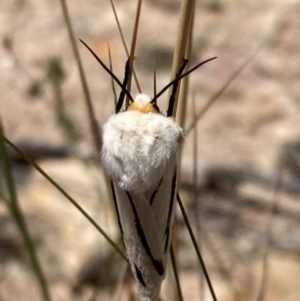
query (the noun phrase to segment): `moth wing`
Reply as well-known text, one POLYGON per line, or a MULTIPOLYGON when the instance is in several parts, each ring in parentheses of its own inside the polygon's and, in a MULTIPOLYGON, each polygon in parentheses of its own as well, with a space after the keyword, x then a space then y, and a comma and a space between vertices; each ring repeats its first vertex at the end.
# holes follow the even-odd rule
POLYGON ((144 194, 135 194, 121 189, 112 182, 112 190, 119 224, 130 265, 138 287, 140 297, 142 301, 157 301, 159 295, 161 284, 165 276, 166 259, 164 255, 163 248, 157 226, 157 221, 153 214, 150 204, 144 194))
POLYGON ((174 166, 170 166, 167 172, 158 182, 157 186, 151 193, 147 193, 147 197, 156 222, 156 226, 161 243, 163 248, 164 259, 166 262, 171 241, 171 237, 175 214, 176 202, 177 180, 177 169, 176 165, 174 166))

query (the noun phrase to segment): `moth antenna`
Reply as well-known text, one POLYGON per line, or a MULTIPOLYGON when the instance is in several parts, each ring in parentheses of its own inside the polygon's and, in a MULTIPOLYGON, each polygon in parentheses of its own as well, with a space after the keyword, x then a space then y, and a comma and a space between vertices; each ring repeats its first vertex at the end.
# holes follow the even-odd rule
MULTIPOLYGON (((111 76, 111 84, 114 97, 114 103, 116 107, 117 104, 117 96, 115 87, 113 78, 111 76)), ((110 66, 110 70, 113 74, 113 70, 112 61, 110 48, 108 43, 108 48, 109 60, 110 66)))
POLYGON ((125 71, 124 78, 122 86, 123 88, 120 93, 120 94, 116 107, 116 113, 118 113, 121 109, 122 108, 125 96, 126 87, 129 79, 129 68, 130 58, 128 58, 127 62, 126 60, 125 71))
MULTIPOLYGON (((153 81, 154 95, 153 93, 154 97, 154 99, 157 93, 156 78, 156 62, 154 59, 153 66, 154 70, 153 77, 153 81)), ((157 101, 155 100, 154 104, 157 105, 157 101)))
MULTIPOLYGON (((174 107, 175 99, 178 87, 179 81, 178 79, 173 85, 172 92, 170 96, 169 101, 168 107, 167 114, 168 117, 172 116, 173 111, 174 107)), ((183 72, 189 60, 187 59, 183 59, 182 64, 180 68, 177 73, 175 78, 178 78, 183 72)))
POLYGON ((178 77, 177 77, 164 87, 151 101, 151 103, 154 103, 169 87, 173 85, 184 77, 186 76, 198 68, 207 63, 210 61, 214 60, 218 57, 214 57, 209 59, 208 59, 198 64, 183 74, 178 77))
POLYGON ((124 88, 122 84, 119 80, 114 74, 114 73, 110 71, 110 70, 101 60, 95 53, 83 40, 79 39, 82 44, 90 51, 95 58, 105 70, 115 81, 124 92, 129 98, 133 103, 134 100, 130 93, 124 88))

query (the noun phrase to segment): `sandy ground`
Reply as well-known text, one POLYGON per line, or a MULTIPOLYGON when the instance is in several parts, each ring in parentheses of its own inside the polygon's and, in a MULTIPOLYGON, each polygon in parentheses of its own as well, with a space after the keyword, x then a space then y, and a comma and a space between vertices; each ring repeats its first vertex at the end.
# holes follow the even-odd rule
MULTIPOLYGON (((187 134, 183 153, 181 192, 194 226, 201 224, 203 251, 219 300, 257 300, 262 276, 263 257, 268 239, 270 240, 269 261, 265 300, 299 301, 300 268, 299 259, 300 242, 299 235, 299 149, 300 129, 299 125, 300 15, 300 1, 204 0, 197 3, 191 65, 215 55, 219 58, 193 73, 190 79, 190 91, 196 92, 196 111, 200 110, 206 102, 247 59, 261 48, 255 59, 240 75, 199 123, 197 159, 199 177, 198 194, 195 201, 192 191, 193 151, 193 135, 187 134), (282 172, 283 182, 275 198, 275 185, 281 162, 285 166, 282 172), (266 235, 270 213, 275 200, 277 204, 276 213, 271 223, 271 236, 266 235)), ((65 133, 57 121, 54 91, 47 77, 47 70, 50 59, 56 58, 60 60, 65 75, 61 90, 64 105, 78 136, 77 149, 86 157, 90 157, 93 151, 86 110, 76 65, 69 41, 59 1, 33 0, 5 0, 0 2, 0 38, 13 43, 13 51, 0 46, 0 113, 8 138, 21 145, 70 149, 65 133), (37 86, 38 92, 31 90, 37 86)), ((84 283, 76 296, 73 291, 81 266, 91 258, 98 261, 90 266, 104 267, 110 248, 94 228, 44 179, 34 171, 16 164, 15 171, 20 200, 55 300, 89 300, 93 290, 84 283)), ((126 58, 113 16, 109 1, 99 0, 68 2, 73 26, 98 122, 102 125, 113 112, 113 98, 109 77, 77 39, 82 38, 104 61, 108 62, 107 43, 111 48, 114 71, 118 77, 122 78, 126 58)), ((156 61, 158 90, 168 83, 176 34, 180 0, 145 0, 143 4, 136 54, 135 66, 142 91, 151 95, 153 88, 153 62, 156 61)), ((47 155, 37 161, 59 183, 117 240, 118 232, 103 178, 91 161, 85 162, 68 153, 62 159, 47 155)), ((0 201, 0 300, 40 300, 39 292, 17 230, 4 205, 0 201)), ((178 250, 183 290, 186 300, 201 300, 201 282, 196 258, 181 216, 178 214, 178 250)), ((117 1, 115 3, 126 41, 130 45, 136 1, 117 1)), ((110 281, 102 286, 97 300, 105 300, 115 294, 118 270, 110 281)), ((192 109, 190 100, 186 125, 192 122, 192 109)), ((165 293, 171 290, 167 284, 163 290, 164 300, 169 300, 165 293)), ((164 110, 166 95, 158 103, 164 110)), ((122 300, 126 300, 127 290, 123 290, 122 300)), ((205 300, 210 300, 207 287, 205 300)), ((122 265, 116 257, 114 265, 122 265)))

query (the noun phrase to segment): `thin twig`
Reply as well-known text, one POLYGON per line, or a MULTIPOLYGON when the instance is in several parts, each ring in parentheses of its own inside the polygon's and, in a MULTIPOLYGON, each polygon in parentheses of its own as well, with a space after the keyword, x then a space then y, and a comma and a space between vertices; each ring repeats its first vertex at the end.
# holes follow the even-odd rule
POLYGON ((1 133, 0 134, 0 138, 12 148, 25 160, 31 165, 40 173, 54 186, 80 211, 93 225, 104 237, 125 261, 128 261, 124 253, 123 252, 115 242, 110 239, 110 238, 105 232, 88 214, 72 197, 68 195, 68 193, 51 178, 42 168, 29 157, 24 153, 14 144, 7 138, 1 133))
POLYGON ((177 266, 175 256, 174 250, 172 244, 171 247, 170 252, 172 265, 175 278, 177 288, 178 292, 179 299, 180 301, 184 301, 181 288, 179 277, 177 269, 177 266))
POLYGON ((95 117, 94 111, 90 94, 88 88, 86 80, 81 61, 78 49, 73 31, 67 6, 66 0, 60 0, 62 8, 64 19, 66 23, 68 30, 70 40, 79 72, 81 83, 83 88, 88 115, 89 120, 90 128, 92 135, 95 149, 98 155, 101 150, 102 143, 102 139, 97 121, 95 117))
POLYGON ((195 119, 196 120, 193 120, 189 127, 185 130, 185 134, 188 135, 193 128, 194 128, 196 124, 212 106, 220 97, 226 90, 230 85, 238 76, 254 59, 261 49, 261 46, 257 51, 240 66, 224 83, 219 90, 212 95, 204 106, 197 115, 195 119))
MULTIPOLYGON (((174 52, 173 59, 171 75, 171 81, 174 79, 180 67, 181 62, 185 55, 189 29, 190 27, 190 21, 192 18, 193 12, 193 8, 195 4, 195 0, 183 0, 181 3, 180 13, 177 33, 177 37, 176 44, 174 52)), ((178 99, 179 92, 178 90, 175 99, 175 101, 173 113, 173 117, 177 116, 176 115, 178 99)), ((169 92, 169 99, 171 94, 171 89, 169 92)))
MULTIPOLYGON (((198 193, 197 189, 198 181, 198 163, 197 165, 198 159, 198 132, 197 125, 196 125, 193 132, 193 199, 195 224, 197 241, 198 242, 200 251, 202 251, 202 239, 201 241, 202 233, 202 228, 201 221, 199 217, 201 214, 201 210, 200 197, 198 201, 198 193)), ((204 294, 205 290, 204 283, 204 279, 202 271, 200 271, 199 275, 198 273, 199 278, 200 290, 200 300, 204 300, 204 294)), ((192 112, 193 118, 196 118, 196 104, 195 93, 193 93, 192 98, 192 112)))
POLYGON ((224 262, 224 260, 221 256, 219 251, 212 240, 212 239, 209 234, 209 233, 205 228, 203 224, 201 226, 202 233, 201 231, 203 243, 204 245, 204 242, 206 246, 214 261, 216 267, 222 277, 228 284, 232 289, 234 291, 235 289, 233 288, 232 279, 231 275, 230 270, 228 267, 224 262))
MULTIPOLYGON (((4 169, 5 177, 7 183, 8 191, 10 196, 9 209, 10 207, 11 214, 14 219, 22 237, 26 248, 28 252, 32 267, 38 281, 42 296, 45 301, 51 301, 51 297, 47 281, 38 258, 34 244, 27 226, 26 221, 21 210, 18 199, 13 177, 12 172, 10 160, 7 154, 6 148, 4 143, 1 139, 0 146, 0 156, 2 153, 4 169)), ((2 137, 3 129, 2 124, 0 119, 0 134, 2 137)))
MULTIPOLYGON (((179 86, 180 92, 180 100, 178 104, 179 117, 178 120, 179 125, 183 128, 185 128, 186 112, 187 108, 189 84, 189 76, 185 76, 182 81, 181 86, 179 86)), ((185 59, 190 59, 192 50, 193 38, 193 31, 195 15, 195 2, 194 2, 192 7, 193 11, 190 22, 188 34, 187 44, 185 52, 185 59)), ((189 64, 189 62, 186 67, 188 70, 189 64)))
MULTIPOLYGON (((137 37, 139 25, 140 13, 141 15, 142 0, 138 0, 137 10, 135 18, 135 21, 133 35, 131 45, 130 53, 129 70, 129 78, 127 86, 127 90, 130 91, 131 91, 131 76, 133 72, 133 61, 135 56, 135 52, 137 37)), ((129 99, 130 98, 126 97, 126 109, 129 104, 129 99)))
POLYGON ((278 196, 280 188, 282 181, 282 166, 280 166, 274 192, 273 198, 273 202, 269 218, 266 229, 265 238, 266 236, 265 243, 265 248, 263 256, 263 266, 262 277, 258 294, 257 301, 264 301, 265 299, 265 291, 268 278, 268 267, 269 265, 268 258, 270 254, 271 244, 272 228, 274 221, 274 220, 278 206, 278 196))
POLYGON ((156 75, 156 62, 154 59, 153 66, 153 91, 154 89, 153 97, 156 97, 157 92, 157 88, 156 75))
MULTIPOLYGON (((120 24, 116 11, 113 1, 114 0, 110 0, 110 1, 112 8, 115 19, 118 29, 122 42, 124 49, 126 53, 127 58, 129 58, 129 53, 124 36, 120 24)), ((137 77, 135 72, 134 67, 132 70, 134 79, 139 93, 142 93, 137 77)))
POLYGON ((214 301, 218 301, 217 300, 211 281, 209 276, 203 259, 201 254, 191 227, 189 222, 183 205, 181 199, 179 195, 179 193, 177 193, 177 199, 184 219, 187 227, 193 244, 198 257, 198 259, 200 263, 203 270, 204 275, 206 280, 211 294, 214 301))
MULTIPOLYGON (((114 82, 113 78, 111 76, 111 84, 114 97, 114 104, 116 108, 117 105, 117 95, 114 82)), ((110 70, 112 74, 113 72, 113 70, 112 61, 110 48, 108 43, 108 52, 109 56, 110 70)))

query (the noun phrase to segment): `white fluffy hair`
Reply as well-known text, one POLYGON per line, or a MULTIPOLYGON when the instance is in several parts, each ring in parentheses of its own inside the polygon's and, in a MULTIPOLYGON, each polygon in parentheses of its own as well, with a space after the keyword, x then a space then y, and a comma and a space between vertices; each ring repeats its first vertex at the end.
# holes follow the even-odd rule
MULTIPOLYGON (((177 157, 183 132, 181 128, 173 118, 168 118, 159 113, 144 113, 138 110, 128 110, 111 116, 103 128, 103 136, 102 159, 104 166, 106 170, 113 180, 121 189, 136 193, 143 192, 155 186, 160 178, 176 165, 177 157)), ((150 105, 151 98, 147 95, 143 94, 138 94, 134 103, 142 105, 150 105)))
POLYGON ((139 94, 135 97, 135 98, 134 102, 136 103, 143 104, 145 105, 150 103, 151 102, 151 98, 150 96, 146 94, 141 93, 139 94))

